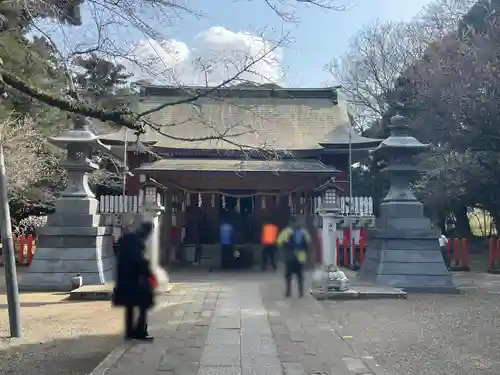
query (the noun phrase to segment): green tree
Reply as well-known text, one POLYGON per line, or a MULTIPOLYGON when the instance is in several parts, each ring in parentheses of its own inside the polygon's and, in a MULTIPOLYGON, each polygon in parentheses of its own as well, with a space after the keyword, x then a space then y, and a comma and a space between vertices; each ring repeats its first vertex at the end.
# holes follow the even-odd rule
POLYGON ((74 64, 78 67, 75 80, 82 97, 88 99, 89 101, 107 109, 114 109, 122 107, 129 103, 127 97, 130 93, 130 89, 129 80, 133 74, 127 73, 124 66, 110 61, 95 54, 85 57, 79 56, 74 60, 74 64))
MULTIPOLYGON (((361 35, 363 43, 356 43, 348 59, 347 74, 342 75, 355 104, 361 105, 361 112, 375 114, 365 134, 374 137, 387 137, 390 118, 398 112, 397 102, 406 102, 405 116, 409 116, 415 137, 432 145, 431 151, 419 159, 422 167, 426 172, 414 187, 416 192, 423 201, 428 214, 444 229, 445 223, 452 221, 461 236, 471 235, 467 215, 469 207, 480 207, 491 212, 496 222, 500 222, 496 190, 499 181, 498 154, 500 138, 497 104, 499 99, 497 92, 500 62, 496 53, 499 49, 499 31, 497 17, 500 1, 479 1, 467 12, 472 3, 464 0, 439 0, 430 4, 418 20, 411 21, 422 32, 415 34, 415 27, 387 24, 370 28, 361 35), (351 78, 360 73, 363 78, 361 85, 351 78), (364 98, 369 98, 368 103, 376 103, 376 107, 363 103, 364 98), (415 38, 415 35, 428 35, 423 39, 415 38), (390 35, 401 35, 397 39, 390 35), (351 71, 362 68, 358 73, 351 71)), ((377 168, 370 167, 371 186, 374 192, 382 192, 377 168)))

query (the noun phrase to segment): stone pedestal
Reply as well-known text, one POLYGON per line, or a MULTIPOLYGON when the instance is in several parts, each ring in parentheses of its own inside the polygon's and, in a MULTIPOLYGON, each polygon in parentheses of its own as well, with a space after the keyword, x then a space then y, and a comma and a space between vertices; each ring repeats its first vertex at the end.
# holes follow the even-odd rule
POLYGON ((424 217, 422 204, 415 202, 389 202, 381 204, 380 217, 376 219, 375 229, 368 231, 368 246, 363 263, 358 273, 358 279, 382 286, 388 286, 400 288, 407 292, 458 293, 457 288, 453 285, 453 281, 441 254, 438 241, 439 233, 431 229, 430 220, 424 217))
POLYGON ((147 197, 143 206, 143 220, 153 224, 153 228, 147 243, 147 255, 149 259, 151 268, 156 277, 160 287, 169 283, 169 277, 167 271, 161 266, 160 251, 161 248, 160 243, 161 238, 160 233, 161 228, 160 223, 160 214, 164 211, 164 207, 159 204, 156 199, 156 195, 153 197, 147 197))
POLYGON ((62 198, 56 204, 56 212, 48 217, 47 225, 41 229, 38 239, 34 259, 19 283, 20 290, 71 290, 71 278, 78 275, 82 276, 83 285, 92 285, 103 284, 113 281, 113 274, 114 258, 112 245, 112 227, 105 222, 107 218, 103 215, 96 214, 98 207, 98 201, 94 198, 87 197, 83 198, 62 198))
POLYGON ((98 285, 113 281, 113 270, 115 261, 113 251, 111 222, 107 223, 108 218, 97 213, 99 204, 88 185, 88 174, 99 167, 90 159, 92 150, 98 149, 106 151, 106 147, 99 142, 96 135, 88 130, 85 118, 77 117, 74 121, 74 129, 62 131, 58 136, 50 139, 51 143, 67 149, 67 158, 60 165, 68 171, 68 186, 61 194, 60 198, 56 203, 55 214, 49 215, 47 225, 41 229, 38 239, 34 258, 26 273, 20 281, 19 288, 26 291, 31 290, 66 291, 71 289, 72 278, 79 275, 82 277, 83 285, 98 285))
POLYGON ((445 264, 441 254, 438 241, 439 233, 431 229, 430 220, 424 216, 422 204, 418 201, 409 188, 409 181, 419 173, 412 156, 426 149, 429 145, 424 145, 408 134, 409 128, 402 116, 396 116, 391 119, 391 136, 385 140, 381 144, 373 153, 376 158, 386 161, 388 166, 382 170, 387 173, 392 186, 381 204, 379 215, 375 222, 375 229, 368 231, 368 246, 364 261, 358 273, 358 279, 382 286, 388 286, 402 289, 406 292, 458 293, 458 289, 453 284, 451 276, 445 264))

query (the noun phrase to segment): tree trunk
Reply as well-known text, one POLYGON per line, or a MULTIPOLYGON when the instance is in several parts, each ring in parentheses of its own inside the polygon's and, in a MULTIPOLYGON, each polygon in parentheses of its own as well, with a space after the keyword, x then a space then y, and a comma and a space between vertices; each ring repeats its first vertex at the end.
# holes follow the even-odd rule
POLYGON ((456 218, 456 227, 457 233, 460 237, 464 238, 468 238, 472 237, 472 234, 468 217, 467 212, 467 206, 463 206, 454 210, 454 214, 456 218))
POLYGON ((439 214, 437 220, 437 225, 441 232, 442 233, 446 235, 446 221, 447 215, 443 214, 439 214))

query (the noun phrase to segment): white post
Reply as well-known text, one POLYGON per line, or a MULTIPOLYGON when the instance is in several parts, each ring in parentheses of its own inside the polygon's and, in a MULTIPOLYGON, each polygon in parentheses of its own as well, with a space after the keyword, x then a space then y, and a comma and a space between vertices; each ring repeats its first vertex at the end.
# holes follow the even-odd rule
POLYGON ((311 293, 315 298, 320 299, 330 298, 331 293, 343 292, 349 289, 349 281, 343 272, 338 268, 337 263, 336 236, 336 225, 339 218, 338 209, 323 205, 319 212, 322 218, 323 223, 322 232, 322 265, 314 273, 312 279, 312 286, 311 293))
MULTIPOLYGON (((349 217, 352 217, 354 213, 353 210, 354 209, 353 202, 352 178, 352 162, 353 164, 352 157, 352 124, 349 120, 349 142, 348 147, 349 179, 349 217)), ((350 249, 349 258, 350 265, 353 266, 354 264, 354 254, 355 250, 352 245, 353 233, 353 227, 352 222, 353 221, 349 220, 349 244, 348 248, 350 249)))
POLYGON ((123 203, 125 211, 127 211, 127 208, 125 200, 126 198, 126 186, 127 182, 128 164, 127 154, 128 150, 127 151, 128 143, 128 130, 129 129, 125 128, 124 147, 123 161, 124 165, 122 186, 123 203))
POLYGON ((156 198, 156 194, 152 195, 147 195, 143 207, 143 221, 150 222, 154 225, 150 236, 147 242, 147 252, 150 262, 150 266, 160 285, 168 284, 169 278, 167 271, 160 266, 160 214, 164 211, 164 207, 160 205, 156 198))
POLYGON ((336 223, 335 214, 327 212, 322 212, 321 214, 323 222, 322 233, 322 262, 323 266, 327 267, 331 265, 337 265, 336 237, 336 223))

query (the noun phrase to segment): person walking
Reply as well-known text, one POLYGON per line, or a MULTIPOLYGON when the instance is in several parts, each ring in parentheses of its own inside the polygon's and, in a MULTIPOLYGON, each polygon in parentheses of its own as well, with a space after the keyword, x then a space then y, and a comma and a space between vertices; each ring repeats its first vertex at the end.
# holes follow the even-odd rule
POLYGON ((116 282, 113 295, 113 304, 116 306, 123 306, 125 309, 125 340, 133 339, 137 340, 150 341, 154 339, 148 334, 147 319, 148 310, 152 308, 154 304, 154 290, 156 287, 156 280, 150 268, 149 263, 145 255, 146 241, 150 234, 153 228, 152 223, 146 222, 141 224, 137 231, 124 234, 118 242, 116 249, 116 282), (136 320, 134 315, 137 310, 139 315, 136 320))
POLYGON ((449 271, 450 269, 451 271, 451 265, 450 260, 448 256, 447 249, 448 240, 446 236, 442 233, 441 234, 438 239, 441 253, 444 261, 449 271))
POLYGON ((304 280, 303 273, 311 241, 310 236, 306 229, 298 220, 292 219, 289 225, 282 230, 279 234, 276 243, 278 247, 282 250, 285 263, 285 278, 286 286, 285 297, 291 297, 291 287, 292 277, 295 275, 297 279, 299 296, 303 297, 304 280))
POLYGON ((268 260, 269 260, 273 269, 275 270, 277 269, 276 262, 276 242, 279 230, 276 224, 275 224, 267 217, 262 227, 261 239, 262 249, 262 254, 261 265, 262 271, 267 271, 267 264, 268 260))

